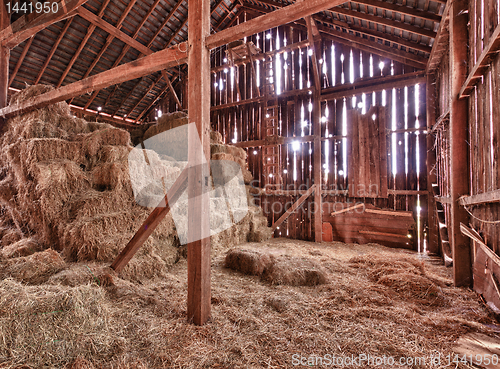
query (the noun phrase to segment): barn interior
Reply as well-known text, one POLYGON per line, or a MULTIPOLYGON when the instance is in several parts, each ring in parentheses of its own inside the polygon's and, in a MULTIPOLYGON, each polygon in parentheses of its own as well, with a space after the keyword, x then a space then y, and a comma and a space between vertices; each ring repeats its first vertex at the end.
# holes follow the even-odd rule
POLYGON ((391 359, 404 368, 498 368, 500 349, 500 209, 499 134, 500 2, 496 0, 296 0, 3 0, 0 13, 0 368, 190 368, 391 367, 391 359))

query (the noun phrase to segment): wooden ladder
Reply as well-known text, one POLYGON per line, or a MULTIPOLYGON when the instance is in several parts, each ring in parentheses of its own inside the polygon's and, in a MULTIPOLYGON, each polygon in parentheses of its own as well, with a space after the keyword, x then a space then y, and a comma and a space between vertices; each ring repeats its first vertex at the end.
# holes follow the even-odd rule
POLYGON ((265 136, 266 144, 263 148, 263 171, 265 179, 264 181, 266 188, 273 189, 277 189, 281 188, 282 179, 280 145, 278 145, 279 129, 279 109, 278 100, 275 91, 275 78, 273 70, 273 55, 265 57, 264 64, 265 79, 263 87, 264 91, 263 124, 263 132, 265 136))

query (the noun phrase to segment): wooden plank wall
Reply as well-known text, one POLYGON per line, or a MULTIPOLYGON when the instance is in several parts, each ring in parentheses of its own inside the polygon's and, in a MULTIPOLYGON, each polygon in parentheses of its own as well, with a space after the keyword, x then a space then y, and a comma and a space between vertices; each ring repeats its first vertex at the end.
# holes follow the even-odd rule
MULTIPOLYGON (((387 144, 388 188, 393 191, 426 190, 426 169, 425 165, 426 139, 422 132, 400 132, 400 130, 416 128, 416 115, 421 128, 426 126, 425 85, 412 86, 341 99, 325 101, 321 103, 321 112, 311 111, 313 92, 309 93, 314 82, 308 48, 305 47, 275 56, 275 63, 281 67, 281 76, 276 75, 282 93, 279 99, 281 119, 281 136, 286 137, 308 136, 314 134, 311 123, 319 112, 324 117, 321 130, 322 144, 323 190, 347 190, 349 181, 349 168, 344 168, 348 138, 338 137, 346 134, 343 122, 348 110, 357 109, 367 112, 372 105, 385 105, 388 112, 386 119, 386 129, 399 131, 388 135, 387 144), (393 168, 393 156, 398 167, 393 168), (414 98, 418 94, 418 104, 414 98)), ((212 51, 212 108, 211 117, 212 129, 220 131, 226 143, 266 139, 260 126, 263 102, 258 101, 251 87, 253 82, 252 70, 249 64, 239 65, 233 69, 221 67, 226 63, 226 45, 212 51), (236 80, 238 80, 241 97, 237 97, 236 80)), ((372 76, 387 76, 415 72, 415 68, 323 39, 322 52, 319 56, 322 88, 347 84, 372 76)), ((281 146, 281 156, 283 164, 283 189, 307 190, 313 183, 313 142, 303 142, 298 149, 291 144, 281 146)), ((324 195, 323 201, 330 204, 363 202, 382 208, 414 212, 416 219, 418 197, 425 217, 427 200, 425 195, 391 194, 386 198, 351 198, 344 195, 324 195)), ((306 29, 286 25, 247 38, 265 52, 276 50, 278 39, 280 47, 307 40, 306 29)), ((313 209, 311 197, 303 206, 275 231, 275 236, 288 237, 306 240, 315 240, 311 213, 313 209)), ((301 195, 262 196, 261 205, 271 224, 279 218, 301 195)), ((262 170, 262 155, 260 147, 246 148, 248 155, 248 166, 255 178, 254 185, 261 188, 264 181, 262 170)), ((259 74, 259 86, 263 85, 263 74, 262 62, 255 66, 259 74)))
MULTIPOLYGON (((492 191, 500 188, 500 171, 498 165, 500 157, 500 125, 498 120, 500 115, 500 57, 497 55, 469 98, 469 112, 470 164, 471 171, 469 179, 470 183, 471 195, 492 191)), ((469 4, 469 12, 471 23, 469 34, 469 70, 473 67, 485 46, 490 41, 490 37, 499 23, 499 12, 497 0, 471 0, 469 4), (484 13, 480 13, 483 6, 484 13)), ((473 207, 468 207, 471 212, 476 219, 472 219, 472 225, 482 236, 487 245, 500 255, 500 224, 487 223, 500 219, 500 203, 491 203, 489 204, 479 204, 473 207)))

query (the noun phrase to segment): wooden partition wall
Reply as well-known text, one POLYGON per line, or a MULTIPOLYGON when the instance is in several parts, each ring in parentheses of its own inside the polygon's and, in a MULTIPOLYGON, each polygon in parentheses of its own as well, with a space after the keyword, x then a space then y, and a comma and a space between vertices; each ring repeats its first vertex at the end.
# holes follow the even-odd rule
MULTIPOLYGON (((228 60, 226 45, 212 51, 212 100, 211 117, 212 129, 219 131, 226 142, 245 148, 248 154, 248 166, 255 179, 252 185, 261 188, 265 187, 262 146, 266 144, 266 136, 262 125, 264 99, 256 90, 264 85, 263 53, 272 53, 274 65, 274 82, 279 104, 279 130, 281 138, 280 152, 282 184, 280 191, 270 191, 259 199, 271 225, 314 184, 313 138, 315 134, 312 123, 317 119, 321 120, 321 151, 323 211, 326 216, 329 210, 360 202, 387 209, 412 212, 418 223, 420 242, 414 243, 424 249, 427 185, 425 161, 426 153, 425 76, 414 68, 337 42, 324 35, 316 44, 320 81, 320 111, 314 111, 315 87, 312 54, 305 27, 287 25, 278 27, 246 38, 246 42, 251 42, 261 51, 254 55, 254 71, 249 60, 231 66, 228 60), (376 157, 384 159, 386 190, 378 196, 354 197, 348 195, 348 188, 353 168, 348 167, 352 138, 348 133, 352 124, 352 114, 355 110, 360 116, 373 115, 371 106, 383 107, 386 142, 385 148, 376 157)), ((312 195, 282 224, 275 230, 275 236, 314 240, 314 225, 312 220, 315 210, 312 195)), ((371 145, 366 136, 360 145, 371 145)), ((405 245, 409 240, 401 240, 405 245)))

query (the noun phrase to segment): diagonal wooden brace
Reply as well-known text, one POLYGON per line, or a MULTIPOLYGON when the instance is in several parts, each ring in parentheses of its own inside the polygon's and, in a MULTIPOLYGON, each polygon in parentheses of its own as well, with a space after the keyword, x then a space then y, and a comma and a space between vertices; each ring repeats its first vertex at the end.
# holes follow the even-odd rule
POLYGON ((170 189, 165 197, 161 202, 151 213, 133 237, 126 246, 116 258, 111 265, 112 269, 119 273, 131 259, 163 219, 170 211, 170 207, 174 205, 175 203, 186 189, 188 182, 188 176, 189 168, 185 168, 170 189))

